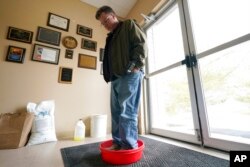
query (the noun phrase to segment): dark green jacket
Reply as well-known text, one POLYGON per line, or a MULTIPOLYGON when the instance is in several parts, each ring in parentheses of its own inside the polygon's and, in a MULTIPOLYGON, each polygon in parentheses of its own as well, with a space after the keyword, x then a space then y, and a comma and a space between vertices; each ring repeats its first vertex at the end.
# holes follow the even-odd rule
MULTIPOLYGON (((107 55, 109 58, 109 63, 103 63, 104 67, 103 68, 108 68, 104 66, 108 65, 110 69, 108 73, 112 75, 106 76, 106 80, 104 76, 104 78, 107 82, 113 79, 109 78, 109 77, 113 75, 118 76, 116 75, 121 76, 126 74, 127 69, 130 62, 135 62, 135 66, 141 69, 144 65, 144 60, 147 54, 147 51, 146 36, 142 30, 137 23, 133 20, 128 20, 121 22, 119 26, 112 32, 109 33, 106 42, 105 52, 104 59, 106 58, 107 61, 107 55)), ((104 70, 104 74, 105 76, 105 69, 104 70)))

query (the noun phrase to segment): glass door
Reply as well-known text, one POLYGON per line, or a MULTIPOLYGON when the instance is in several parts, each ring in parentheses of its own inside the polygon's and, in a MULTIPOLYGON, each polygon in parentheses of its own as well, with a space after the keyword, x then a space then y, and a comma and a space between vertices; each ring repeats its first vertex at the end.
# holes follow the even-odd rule
POLYGON ((190 78, 192 71, 182 64, 185 60, 185 55, 188 55, 188 47, 184 45, 187 39, 183 35, 183 30, 184 24, 181 19, 182 10, 179 8, 180 4, 176 3, 172 3, 169 7, 166 13, 164 13, 158 21, 154 23, 154 25, 147 29, 147 33, 149 49, 147 72, 146 78, 148 82, 150 102, 149 108, 150 114, 150 132, 154 134, 175 138, 195 143, 200 143, 199 125, 196 110, 196 106, 191 103, 191 98, 193 98, 193 89, 188 86, 192 84, 192 78, 190 81, 190 78))
POLYGON ((249 150, 250 148, 250 44, 250 0, 244 0, 237 1, 227 0, 205 0, 201 1, 191 0, 175 0, 170 2, 154 17, 157 19, 145 27, 147 33, 149 46, 149 54, 147 59, 146 80, 148 97, 149 131, 154 134, 178 139, 224 150, 249 150))
POLYGON ((196 89, 198 92, 199 105, 204 139, 204 145, 210 146, 226 150, 250 150, 250 76, 249 78, 250 67, 250 0, 244 0, 237 1, 227 0, 222 0, 218 1, 214 0, 199 1, 193 0, 189 0, 189 9, 186 3, 184 7, 190 10, 190 21, 192 26, 188 27, 195 39, 189 41, 192 51, 196 53, 196 57, 200 66, 194 69, 194 76, 196 83, 196 89))

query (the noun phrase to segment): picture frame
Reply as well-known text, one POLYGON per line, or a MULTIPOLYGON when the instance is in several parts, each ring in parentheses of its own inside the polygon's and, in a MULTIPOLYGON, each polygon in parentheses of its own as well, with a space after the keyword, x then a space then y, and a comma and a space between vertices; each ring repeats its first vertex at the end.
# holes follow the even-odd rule
POLYGON ((83 54, 80 53, 78 59, 78 67, 82 68, 95 69, 96 69, 97 60, 98 59, 94 56, 83 54))
POLYGON ((99 53, 99 61, 103 62, 104 56, 104 50, 105 52, 104 48, 100 48, 99 53))
POLYGON ((28 43, 32 43, 33 36, 33 32, 31 31, 26 30, 18 28, 12 27, 10 26, 8 29, 7 39, 21 42, 28 43))
POLYGON ((39 26, 37 32, 36 41, 42 42, 44 43, 53 45, 58 46, 60 45, 61 36, 61 32, 55 31, 54 30, 42 27, 39 26))
POLYGON ((6 57, 6 61, 18 63, 23 63, 25 55, 26 49, 24 48, 19 47, 15 46, 11 46, 11 44, 8 48, 8 51, 6 57))
POLYGON ((97 49, 97 42, 95 41, 83 38, 82 41, 81 48, 93 51, 96 51, 97 49))
POLYGON ((60 51, 60 49, 47 46, 38 44, 35 44, 34 47, 32 56, 32 60, 35 61, 46 63, 53 64, 57 65, 59 61, 60 51))
POLYGON ((82 25, 79 25, 78 23, 77 28, 77 34, 91 38, 92 38, 93 29, 82 25))
POLYGON ((65 54, 65 58, 72 59, 73 59, 73 50, 67 49, 66 48, 65 54))
POLYGON ((58 82, 61 83, 71 84, 72 83, 73 73, 73 68, 64 67, 60 67, 59 70, 59 75, 58 82))
POLYGON ((100 68, 100 75, 103 75, 103 63, 101 63, 100 68))
POLYGON ((53 27, 61 30, 68 31, 70 22, 70 19, 67 18, 56 14, 54 14, 50 12, 49 13, 47 22, 47 26, 53 27))
POLYGON ((73 49, 77 47, 78 43, 76 39, 74 37, 70 36, 67 36, 63 38, 62 42, 64 47, 66 47, 68 49, 73 49))

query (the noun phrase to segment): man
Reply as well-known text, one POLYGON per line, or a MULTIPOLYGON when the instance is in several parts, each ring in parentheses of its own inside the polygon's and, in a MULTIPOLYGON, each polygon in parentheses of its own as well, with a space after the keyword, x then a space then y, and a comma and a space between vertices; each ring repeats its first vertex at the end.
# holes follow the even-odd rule
POLYGON ((103 67, 104 80, 107 82, 111 82, 111 107, 112 131, 113 145, 109 148, 113 150, 126 149, 132 149, 137 148, 138 131, 137 127, 138 123, 138 109, 141 91, 141 82, 143 74, 142 68, 144 65, 144 59, 146 56, 146 37, 142 30, 136 23, 134 20, 119 21, 113 9, 108 6, 102 6, 96 13, 96 19, 100 21, 101 23, 109 32, 107 36, 104 54, 103 67))

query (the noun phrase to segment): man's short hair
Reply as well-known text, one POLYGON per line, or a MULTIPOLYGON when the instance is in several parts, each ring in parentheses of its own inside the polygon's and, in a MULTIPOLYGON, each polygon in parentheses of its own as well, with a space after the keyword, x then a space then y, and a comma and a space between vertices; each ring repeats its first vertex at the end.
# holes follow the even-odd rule
POLYGON ((114 13, 115 15, 115 13, 111 7, 107 6, 103 6, 99 8, 96 13, 95 17, 98 21, 102 13, 114 13))

